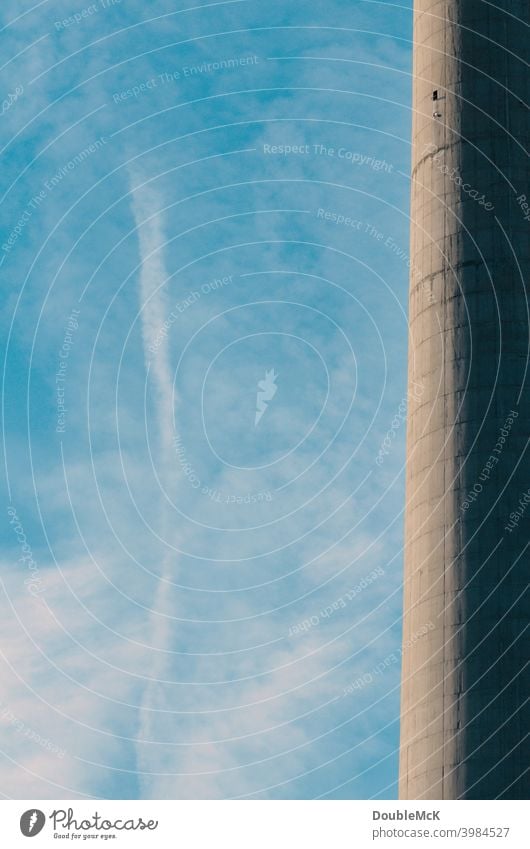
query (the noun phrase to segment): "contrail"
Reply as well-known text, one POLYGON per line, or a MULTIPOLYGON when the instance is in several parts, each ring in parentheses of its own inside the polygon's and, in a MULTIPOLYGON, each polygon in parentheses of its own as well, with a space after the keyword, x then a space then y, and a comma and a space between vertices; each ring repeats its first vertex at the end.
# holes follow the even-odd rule
MULTIPOLYGON (((136 225, 140 256, 142 262, 139 279, 139 298, 141 311, 143 346, 146 368, 149 372, 155 399, 154 409, 159 432, 161 480, 167 491, 172 488, 174 478, 168 472, 174 465, 172 442, 174 410, 178 407, 178 400, 172 385, 168 338, 160 338, 159 332, 169 312, 165 287, 167 276, 163 258, 164 228, 160 210, 162 204, 160 195, 150 187, 141 185, 142 179, 139 173, 130 168, 129 175, 132 193, 132 210, 136 225)), ((164 685, 149 681, 145 687, 140 710, 140 721, 137 739, 137 758, 144 797, 149 798, 150 778, 142 779, 142 772, 152 770, 151 759, 142 740, 156 739, 157 715, 154 710, 167 707, 164 703, 164 685)), ((152 644, 158 648, 169 646, 171 622, 159 613, 167 613, 168 587, 166 581, 174 577, 175 557, 172 552, 166 552, 162 561, 161 576, 154 598, 151 625, 152 644)), ((167 678, 167 656, 155 654, 149 672, 152 677, 167 678)), ((166 540, 169 527, 168 505, 164 504, 163 530, 166 540)))
POLYGON ((142 263, 140 274, 140 304, 141 308, 143 344, 146 367, 151 373, 156 394, 157 417, 160 430, 161 446, 164 454, 171 450, 171 434, 173 411, 173 406, 176 400, 173 396, 168 342, 167 337, 157 338, 160 330, 169 313, 164 285, 167 278, 162 255, 162 247, 164 243, 163 226, 159 212, 160 202, 159 195, 146 185, 134 191, 132 203, 142 263), (155 346, 156 341, 156 353, 152 355, 149 349, 155 346))

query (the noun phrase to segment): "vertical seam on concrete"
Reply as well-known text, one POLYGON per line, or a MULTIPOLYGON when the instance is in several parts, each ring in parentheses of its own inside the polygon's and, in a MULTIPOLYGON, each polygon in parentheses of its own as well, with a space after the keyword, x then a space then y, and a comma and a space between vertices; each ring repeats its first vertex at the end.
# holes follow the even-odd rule
MULTIPOLYGON (((442 656, 442 744, 445 752, 446 740, 446 725, 445 721, 446 695, 445 673, 446 661, 446 631, 445 627, 446 617, 446 578, 445 574, 446 564, 446 531, 447 525, 446 462, 447 442, 444 438, 443 487, 444 510, 443 547, 443 600, 442 643, 443 647, 442 656)), ((444 407, 443 424, 445 436, 447 416, 447 393, 445 360, 446 356, 446 338, 445 273, 441 280, 441 301, 443 312, 443 336, 441 340, 444 395, 443 403, 444 407)), ((443 141, 445 150, 448 142, 447 133, 448 103, 450 95, 447 78, 446 63, 443 64, 444 76, 443 83, 446 93, 446 103, 444 113, 443 141)), ((444 36, 444 55, 447 56, 447 39, 449 7, 445 5, 444 36)), ((441 796, 445 800, 445 758, 442 758, 441 796)), ((445 204, 444 213, 444 255, 446 250, 447 238, 447 204, 445 204)), ((444 195, 447 181, 444 177, 444 195)), ((444 256, 444 267, 447 265, 444 256)))

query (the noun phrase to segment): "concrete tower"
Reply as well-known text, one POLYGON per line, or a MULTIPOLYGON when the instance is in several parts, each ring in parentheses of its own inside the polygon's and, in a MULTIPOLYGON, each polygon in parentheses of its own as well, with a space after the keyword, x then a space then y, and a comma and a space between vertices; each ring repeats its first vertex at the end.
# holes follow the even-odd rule
POLYGON ((530 612, 528 587, 530 572, 530 298, 530 0, 415 0, 409 380, 403 654, 399 793, 401 799, 530 799, 530 669, 530 612))

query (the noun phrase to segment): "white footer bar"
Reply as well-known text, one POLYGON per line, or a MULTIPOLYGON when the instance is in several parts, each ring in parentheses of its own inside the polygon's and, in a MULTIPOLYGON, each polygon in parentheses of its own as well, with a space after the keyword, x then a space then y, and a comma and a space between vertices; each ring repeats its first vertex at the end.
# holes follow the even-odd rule
POLYGON ((453 847, 517 849, 530 845, 529 828, 522 813, 528 803, 505 801, 434 802, 308 801, 166 801, 139 800, 67 801, 62 800, 20 801, 0 801, 0 827, 1 845, 7 847, 38 847, 84 845, 127 847, 158 847, 176 849, 292 849, 356 849, 393 847, 397 849, 430 846, 446 849, 453 847))

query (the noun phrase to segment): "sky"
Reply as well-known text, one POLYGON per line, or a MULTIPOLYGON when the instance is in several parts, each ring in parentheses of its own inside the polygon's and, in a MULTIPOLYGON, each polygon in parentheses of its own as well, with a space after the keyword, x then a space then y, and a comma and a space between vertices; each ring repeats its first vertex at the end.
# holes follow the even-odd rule
POLYGON ((176 10, 174 2, 4 0, 0 10, 2 41, 2 163, 0 217, 3 455, 0 614, 0 792, 3 798, 37 799, 392 799, 397 797, 406 383, 412 4, 359 0, 197 2, 176 10))

